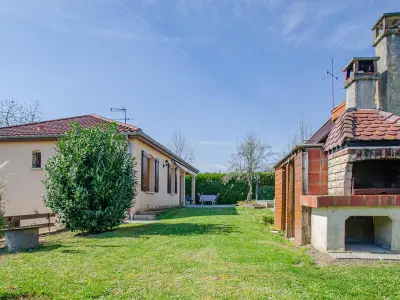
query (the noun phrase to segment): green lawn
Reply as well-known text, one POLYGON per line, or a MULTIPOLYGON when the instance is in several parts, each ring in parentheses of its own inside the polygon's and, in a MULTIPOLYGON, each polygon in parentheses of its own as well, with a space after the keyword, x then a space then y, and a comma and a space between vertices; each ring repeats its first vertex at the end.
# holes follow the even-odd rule
POLYGON ((261 217, 266 211, 242 208, 221 209, 181 209, 165 213, 159 223, 139 225, 125 225, 115 231, 91 236, 77 236, 73 233, 64 233, 42 238, 44 245, 36 250, 25 253, 0 255, 0 299, 17 298, 21 296, 33 298, 102 298, 177 299, 211 299, 215 298, 230 299, 258 298, 263 299, 320 299, 324 298, 337 299, 363 298, 368 299, 394 299, 400 297, 400 264, 384 263, 318 266, 312 260, 304 251, 295 247, 279 235, 271 234, 268 227, 261 223, 261 217))

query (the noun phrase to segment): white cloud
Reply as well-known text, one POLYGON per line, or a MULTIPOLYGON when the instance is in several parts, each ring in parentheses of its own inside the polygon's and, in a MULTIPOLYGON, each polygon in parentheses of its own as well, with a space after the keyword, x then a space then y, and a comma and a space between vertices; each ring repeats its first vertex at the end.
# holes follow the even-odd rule
POLYGON ((283 27, 282 34, 287 35, 291 33, 297 29, 301 24, 306 17, 309 12, 310 12, 305 2, 293 2, 288 8, 282 15, 282 19, 283 27))
POLYGON ((207 141, 201 141, 198 143, 202 145, 217 146, 234 146, 235 144, 230 142, 222 141, 209 141, 205 140, 207 141))

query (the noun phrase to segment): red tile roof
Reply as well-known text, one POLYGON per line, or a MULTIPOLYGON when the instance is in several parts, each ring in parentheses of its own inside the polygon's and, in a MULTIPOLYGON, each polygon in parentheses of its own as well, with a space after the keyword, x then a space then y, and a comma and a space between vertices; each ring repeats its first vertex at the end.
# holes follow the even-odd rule
POLYGON ((117 123, 117 127, 119 132, 141 132, 141 129, 137 127, 132 125, 126 124, 102 117, 97 115, 92 114, 90 115, 86 115, 68 118, 52 120, 21 125, 0 128, 0 137, 18 137, 35 136, 39 137, 48 136, 58 136, 63 134, 71 128, 71 122, 76 122, 82 127, 86 128, 103 124, 117 123))
POLYGON ((358 141, 400 140, 400 116, 394 115, 393 113, 365 109, 363 110, 350 111, 345 113, 339 118, 335 122, 325 144, 325 151, 328 151, 334 148, 342 145, 347 141, 351 141, 360 140, 358 141))

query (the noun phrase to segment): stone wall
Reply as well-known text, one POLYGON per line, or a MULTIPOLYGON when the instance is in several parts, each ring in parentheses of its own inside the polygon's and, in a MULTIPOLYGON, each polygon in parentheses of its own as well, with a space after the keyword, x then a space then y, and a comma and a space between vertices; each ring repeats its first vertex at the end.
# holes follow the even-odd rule
POLYGON ((349 148, 341 151, 334 154, 328 156, 328 195, 346 196, 351 194, 352 165, 351 161, 352 161, 351 155, 355 155, 349 153, 349 148))
POLYGON ((376 109, 375 97, 376 97, 376 84, 377 77, 371 76, 367 77, 363 75, 362 78, 356 78, 346 89, 346 109, 352 108, 363 109, 376 109))
POLYGON ((379 108, 385 111, 391 112, 400 115, 400 105, 398 99, 400 99, 400 34, 388 35, 384 37, 377 43, 375 47, 376 56, 381 57, 377 62, 377 69, 380 74, 380 78, 378 82, 376 94, 378 98, 379 108))
POLYGON ((364 149, 354 148, 347 148, 332 154, 328 155, 328 195, 341 196, 347 196, 351 195, 352 177, 353 162, 360 161, 369 160, 392 159, 400 159, 400 147, 369 147, 364 149))

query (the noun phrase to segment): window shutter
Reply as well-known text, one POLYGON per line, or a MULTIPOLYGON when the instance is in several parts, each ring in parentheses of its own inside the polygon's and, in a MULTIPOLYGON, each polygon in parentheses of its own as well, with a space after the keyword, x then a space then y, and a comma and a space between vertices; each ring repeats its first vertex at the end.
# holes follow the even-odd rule
POLYGON ((179 193, 178 192, 178 168, 175 168, 175 175, 174 173, 175 179, 175 194, 179 193))
POLYGON ((159 159, 155 159, 155 185, 154 190, 157 194, 159 191, 159 159))
POLYGON ((167 169, 168 174, 167 175, 167 193, 171 194, 171 168, 170 164, 168 164, 167 169))
POLYGON ((141 190, 144 191, 148 191, 147 180, 147 179, 148 173, 147 175, 148 167, 148 157, 146 152, 142 150, 141 167, 141 190))

